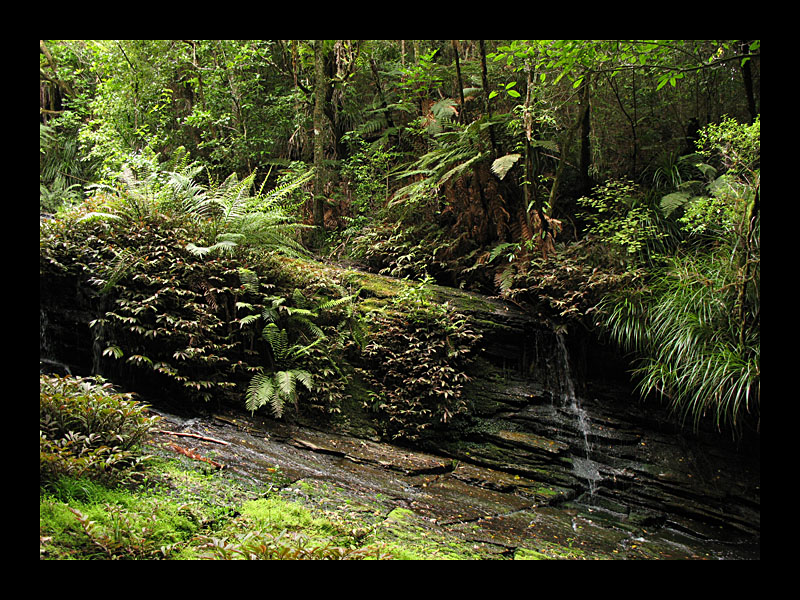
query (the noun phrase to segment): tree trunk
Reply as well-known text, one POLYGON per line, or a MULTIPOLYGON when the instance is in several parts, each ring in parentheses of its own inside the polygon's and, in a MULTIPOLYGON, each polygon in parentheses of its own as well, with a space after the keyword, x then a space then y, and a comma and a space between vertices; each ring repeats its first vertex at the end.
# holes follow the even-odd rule
MULTIPOLYGON (((748 108, 750 115, 750 123, 752 124, 755 120, 758 113, 755 102, 752 77, 751 64, 751 60, 747 60, 740 68, 741 70, 746 96, 748 108)), ((749 53, 750 41, 746 40, 741 43, 741 51, 744 53, 749 53)))
MULTIPOLYGON (((481 57, 482 81, 484 89, 484 97, 485 111, 487 118, 491 117, 491 111, 489 95, 490 94, 486 62, 485 44, 483 40, 479 40, 480 53, 481 57)), ((490 125, 489 131, 492 149, 492 158, 495 159, 498 157, 497 146, 493 129, 490 125)))
POLYGON ((315 237, 315 245, 319 245, 324 235, 324 200, 325 170, 323 165, 324 155, 324 148, 323 123, 325 118, 324 111, 324 104, 326 89, 323 40, 316 40, 314 44, 315 72, 313 127, 313 149, 315 173, 315 178, 313 204, 313 224, 317 229, 315 237))
POLYGON ((583 107, 583 113, 581 121, 581 149, 579 163, 580 190, 579 195, 584 196, 590 193, 593 183, 589 173, 591 161, 590 138, 590 82, 590 76, 586 75, 583 80, 581 87, 581 103, 583 107))
POLYGON ((585 118, 585 114, 588 109, 588 103, 582 103, 578 118, 562 138, 560 157, 554 181, 550 191, 549 202, 551 209, 551 215, 555 213, 556 200, 559 187, 563 179, 563 175, 569 153, 571 149, 573 140, 577 131, 583 123, 585 118))
POLYGON ((456 84, 459 97, 460 107, 457 120, 460 123, 465 122, 464 112, 466 107, 464 98, 462 76, 460 67, 459 52, 459 45, 457 40, 452 40, 457 80, 456 84))

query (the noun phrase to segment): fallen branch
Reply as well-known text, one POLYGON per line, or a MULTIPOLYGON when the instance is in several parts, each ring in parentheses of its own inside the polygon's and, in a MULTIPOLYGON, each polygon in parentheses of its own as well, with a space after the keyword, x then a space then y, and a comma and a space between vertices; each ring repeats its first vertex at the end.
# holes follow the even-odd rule
POLYGON ((229 445, 229 442, 224 441, 209 437, 203 436, 198 434, 181 432, 175 432, 167 430, 161 430, 161 433, 171 435, 197 438, 198 439, 224 445, 229 445))
POLYGON ((224 465, 202 456, 191 450, 180 446, 176 444, 170 444, 169 447, 173 450, 190 458, 201 461, 206 462, 219 469, 224 468, 224 465))

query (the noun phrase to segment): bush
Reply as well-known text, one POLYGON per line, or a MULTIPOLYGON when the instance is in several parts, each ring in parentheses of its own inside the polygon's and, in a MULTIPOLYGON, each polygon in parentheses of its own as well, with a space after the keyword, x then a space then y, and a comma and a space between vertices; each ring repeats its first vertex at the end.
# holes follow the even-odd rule
POLYGON ((130 474, 145 458, 140 451, 141 444, 154 430, 159 418, 147 414, 145 405, 132 400, 132 395, 114 392, 110 385, 99 378, 86 378, 40 375, 40 484, 45 485, 65 475, 80 477, 86 476, 106 481, 119 480, 130 474))

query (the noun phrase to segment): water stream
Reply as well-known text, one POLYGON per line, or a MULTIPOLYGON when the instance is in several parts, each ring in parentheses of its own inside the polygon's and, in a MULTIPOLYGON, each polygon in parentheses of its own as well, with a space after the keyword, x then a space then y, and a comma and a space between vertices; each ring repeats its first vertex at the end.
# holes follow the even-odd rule
POLYGON ((563 334, 557 332, 556 337, 563 368, 561 372, 562 376, 562 383, 561 393, 562 407, 574 416, 575 423, 583 440, 583 456, 577 456, 573 458, 573 468, 575 475, 586 480, 590 496, 594 496, 597 487, 597 483, 601 478, 598 468, 591 457, 592 451, 591 442, 589 437, 591 432, 591 422, 585 409, 582 408, 580 401, 575 391, 574 381, 571 372, 568 352, 563 334))

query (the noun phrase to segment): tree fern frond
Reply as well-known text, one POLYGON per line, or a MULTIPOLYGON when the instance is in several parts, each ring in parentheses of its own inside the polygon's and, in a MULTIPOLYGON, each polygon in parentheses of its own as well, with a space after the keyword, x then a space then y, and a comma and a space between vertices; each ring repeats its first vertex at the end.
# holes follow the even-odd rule
POLYGON ((460 164, 449 170, 440 177, 439 182, 444 183, 452 177, 457 176, 464 172, 466 169, 471 167, 474 163, 478 162, 487 156, 487 153, 478 153, 460 164))
POLYGON ((673 192, 662 197, 660 204, 661 210, 664 216, 668 216, 677 209, 685 205, 690 199, 690 194, 683 192, 673 192))
POLYGON ((508 172, 521 157, 521 154, 507 154, 493 161, 490 169, 502 180, 508 172))

